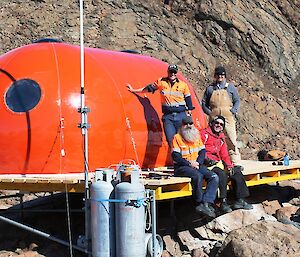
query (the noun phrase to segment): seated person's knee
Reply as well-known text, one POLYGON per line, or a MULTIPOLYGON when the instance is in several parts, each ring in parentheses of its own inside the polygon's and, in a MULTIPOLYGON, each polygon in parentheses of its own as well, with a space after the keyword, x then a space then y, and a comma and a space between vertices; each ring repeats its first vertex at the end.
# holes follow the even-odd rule
POLYGON ((217 185, 219 184, 219 176, 215 173, 212 172, 211 178, 211 182, 212 182, 217 185))
POLYGON ((218 167, 214 167, 212 171, 216 173, 218 176, 220 181, 227 181, 228 177, 228 176, 227 172, 222 169, 218 167))

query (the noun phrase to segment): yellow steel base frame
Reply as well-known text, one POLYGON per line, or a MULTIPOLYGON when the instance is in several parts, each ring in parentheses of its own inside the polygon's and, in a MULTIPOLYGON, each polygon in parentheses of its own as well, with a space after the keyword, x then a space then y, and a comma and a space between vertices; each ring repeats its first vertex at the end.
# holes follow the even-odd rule
MULTIPOLYGON (((300 170, 297 168, 290 169, 282 170, 266 172, 254 174, 244 175, 246 182, 247 186, 252 186, 272 183, 280 181, 296 179, 300 179, 300 170)), ((185 182, 183 183, 174 184, 168 185, 158 185, 152 186, 146 185, 146 188, 150 189, 155 190, 156 200, 162 200, 178 198, 192 195, 192 188, 190 182, 185 182)), ((205 187, 205 181, 204 183, 204 189, 205 187)))
MULTIPOLYGON (((71 173, 69 178, 65 175, 58 177, 57 175, 53 177, 47 176, 46 177, 40 176, 34 178, 29 176, 25 178, 23 176, 5 175, 0 176, 0 190, 19 190, 25 192, 53 192, 57 191, 80 192, 84 192, 84 182, 80 176, 75 178, 71 173)), ((156 200, 162 200, 179 198, 193 195, 192 194, 192 189, 189 178, 169 177, 171 178, 158 180, 148 179, 144 179, 143 182, 146 188, 155 190, 156 200)), ((247 185, 250 186, 273 183, 279 181, 295 179, 300 179, 300 161, 298 165, 290 168, 284 167, 275 167, 279 170, 274 170, 270 171, 266 170, 260 172, 252 170, 254 171, 245 172, 244 175, 247 185)), ((271 166, 271 168, 275 168, 271 166)))
POLYGON ((192 194, 192 187, 190 183, 191 182, 183 182, 185 183, 172 184, 168 185, 154 186, 146 186, 146 188, 150 189, 155 190, 155 199, 158 200, 162 200, 178 198, 182 197, 191 196, 192 194))
POLYGON ((292 169, 282 170, 266 172, 262 173, 245 175, 247 186, 252 186, 277 182, 280 181, 295 179, 300 179, 300 172, 298 168, 294 168, 292 169))
POLYGON ((84 184, 82 183, 71 183, 73 184, 65 183, 30 183, 16 182, 12 182, 8 183, 0 182, 0 190, 18 190, 22 192, 68 192, 72 193, 79 192, 84 192, 84 184))

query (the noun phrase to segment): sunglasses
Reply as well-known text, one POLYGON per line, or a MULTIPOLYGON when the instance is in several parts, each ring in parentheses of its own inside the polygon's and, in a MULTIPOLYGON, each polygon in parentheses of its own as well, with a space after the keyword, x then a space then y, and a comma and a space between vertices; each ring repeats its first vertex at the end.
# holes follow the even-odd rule
POLYGON ((184 123, 184 125, 193 125, 193 122, 189 122, 191 123, 184 123))
POLYGON ((224 126, 224 123, 222 122, 215 121, 214 124, 224 126))

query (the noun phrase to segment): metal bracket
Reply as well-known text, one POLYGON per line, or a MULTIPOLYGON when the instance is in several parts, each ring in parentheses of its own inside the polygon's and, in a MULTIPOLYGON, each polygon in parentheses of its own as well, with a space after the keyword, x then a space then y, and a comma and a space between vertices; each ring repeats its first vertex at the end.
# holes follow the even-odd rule
POLYGON ((88 247, 88 241, 84 235, 79 235, 77 239, 77 246, 83 248, 83 249, 87 249, 88 247))
POLYGON ((91 111, 89 107, 85 107, 81 108, 81 107, 77 109, 79 113, 89 113, 91 111))
POLYGON ((88 123, 78 123, 77 127, 83 129, 87 129, 91 128, 91 125, 88 123))

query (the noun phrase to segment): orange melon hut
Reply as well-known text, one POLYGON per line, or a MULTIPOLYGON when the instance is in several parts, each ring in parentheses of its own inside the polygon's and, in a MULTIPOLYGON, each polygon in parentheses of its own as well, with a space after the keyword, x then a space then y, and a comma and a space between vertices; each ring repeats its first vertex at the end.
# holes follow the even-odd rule
MULTIPOLYGON (((1 147, 0 152, 0 174, 58 174, 83 172, 83 143, 81 131, 78 127, 80 120, 78 109, 80 105, 80 48, 69 44, 48 42, 31 44, 8 52, 0 57, 0 93, 2 97, 0 104, 0 115, 1 119, 0 134, 1 147)), ((161 122, 162 113, 159 93, 134 95, 126 89, 126 83, 130 83, 135 87, 141 87, 154 81, 158 78, 166 75, 168 64, 156 59, 146 56, 121 52, 89 48, 85 48, 85 95, 86 105, 92 110, 88 115, 88 120, 92 127, 88 130, 89 142, 89 170, 93 170, 98 167, 107 167, 124 159, 132 159, 139 163, 142 168, 149 168, 172 165, 168 145, 165 139, 161 122)), ((195 125, 199 128, 207 126, 206 121, 194 92, 189 84, 192 100, 195 107, 193 114, 195 125)), ((179 78, 187 82, 182 75, 178 74, 179 78)))

